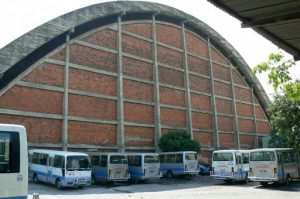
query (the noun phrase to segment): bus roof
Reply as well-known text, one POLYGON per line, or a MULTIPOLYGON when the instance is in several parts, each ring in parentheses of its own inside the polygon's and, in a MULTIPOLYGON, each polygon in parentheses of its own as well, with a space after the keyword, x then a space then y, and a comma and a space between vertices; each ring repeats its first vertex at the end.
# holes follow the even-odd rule
POLYGON ((252 150, 242 150, 244 149, 235 150, 231 149, 233 150, 217 150, 212 153, 224 153, 239 152, 249 152, 252 150))
POLYGON ((176 151, 174 152, 161 152, 158 154, 176 154, 189 153, 198 153, 195 151, 176 151))
POLYGON ((252 152, 267 151, 289 151, 294 149, 291 148, 257 148, 259 149, 254 149, 249 152, 252 152))
POLYGON ((42 149, 33 149, 29 150, 30 155, 32 153, 42 153, 52 155, 57 155, 66 156, 73 155, 88 156, 88 154, 79 152, 63 151, 54 150, 42 149))
POLYGON ((138 155, 142 155, 140 156, 147 155, 157 155, 158 157, 159 153, 154 153, 148 152, 142 153, 144 152, 128 152, 127 154, 128 156, 133 155, 137 156, 138 155))
POLYGON ((127 154, 126 153, 118 152, 87 152, 87 154, 92 155, 123 155, 127 156, 127 154))

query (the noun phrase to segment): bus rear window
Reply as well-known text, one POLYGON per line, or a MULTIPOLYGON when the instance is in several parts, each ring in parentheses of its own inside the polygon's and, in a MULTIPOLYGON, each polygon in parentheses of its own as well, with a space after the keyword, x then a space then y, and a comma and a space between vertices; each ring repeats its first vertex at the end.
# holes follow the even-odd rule
POLYGON ((16 132, 0 132, 0 173, 19 173, 20 169, 20 151, 19 144, 20 146, 19 134, 16 132))
POLYGON ((188 160, 197 160, 197 154, 195 153, 186 153, 185 155, 185 159, 188 160))
POLYGON ((159 160, 159 156, 151 155, 146 155, 144 159, 144 163, 159 163, 160 161, 159 160))
POLYGON ((261 151, 259 152, 251 152, 250 155, 250 161, 275 161, 275 153, 271 151, 261 151))
POLYGON ((126 156, 118 155, 112 155, 114 156, 110 156, 110 164, 127 164, 127 158, 126 156))
POLYGON ((231 153, 214 153, 213 156, 213 161, 233 161, 233 154, 231 153))

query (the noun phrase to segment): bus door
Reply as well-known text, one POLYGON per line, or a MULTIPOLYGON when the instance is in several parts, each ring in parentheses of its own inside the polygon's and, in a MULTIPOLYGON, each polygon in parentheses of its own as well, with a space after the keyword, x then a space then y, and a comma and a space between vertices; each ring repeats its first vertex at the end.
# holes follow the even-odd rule
POLYGON ((47 171, 48 171, 47 176, 47 181, 50 182, 51 182, 52 177, 53 173, 53 168, 54 160, 54 156, 49 156, 48 162, 48 166, 47 171))
POLYGON ((240 153, 236 153, 236 158, 235 156, 236 160, 236 164, 237 174, 238 178, 243 178, 243 171, 242 158, 242 154, 240 153))
POLYGON ((277 155, 278 162, 277 163, 278 167, 277 165, 278 173, 277 171, 278 179, 279 181, 284 180, 285 176, 284 165, 284 159, 283 154, 282 152, 278 152, 277 155))

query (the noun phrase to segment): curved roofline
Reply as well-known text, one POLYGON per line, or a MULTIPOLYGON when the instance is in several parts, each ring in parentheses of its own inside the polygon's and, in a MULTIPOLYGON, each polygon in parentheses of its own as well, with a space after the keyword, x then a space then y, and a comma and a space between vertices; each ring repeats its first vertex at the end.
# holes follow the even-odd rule
POLYGON ((79 9, 58 17, 38 27, 18 38, 0 50, 0 90, 5 87, 15 78, 34 63, 47 54, 61 45, 66 42, 66 36, 72 29, 71 39, 97 27, 116 22, 119 15, 123 13, 122 21, 151 19, 154 13, 158 21, 165 21, 180 25, 185 20, 185 27, 195 32, 204 38, 209 39, 214 46, 244 75, 248 84, 253 87, 254 92, 257 99, 260 103, 262 107, 266 110, 270 102, 262 86, 245 61, 235 48, 218 33, 205 23, 198 19, 186 13, 171 7, 157 3, 147 2, 125 1, 116 1, 97 4, 79 9))

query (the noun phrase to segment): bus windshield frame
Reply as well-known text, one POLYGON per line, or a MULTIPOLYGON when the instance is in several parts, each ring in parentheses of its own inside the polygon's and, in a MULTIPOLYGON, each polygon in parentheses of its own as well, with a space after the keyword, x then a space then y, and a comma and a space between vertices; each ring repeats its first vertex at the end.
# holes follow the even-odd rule
POLYGON ((91 170, 90 163, 88 156, 76 155, 68 155, 66 159, 67 159, 66 170, 68 171, 72 171, 79 170, 79 171, 86 170, 91 170))

